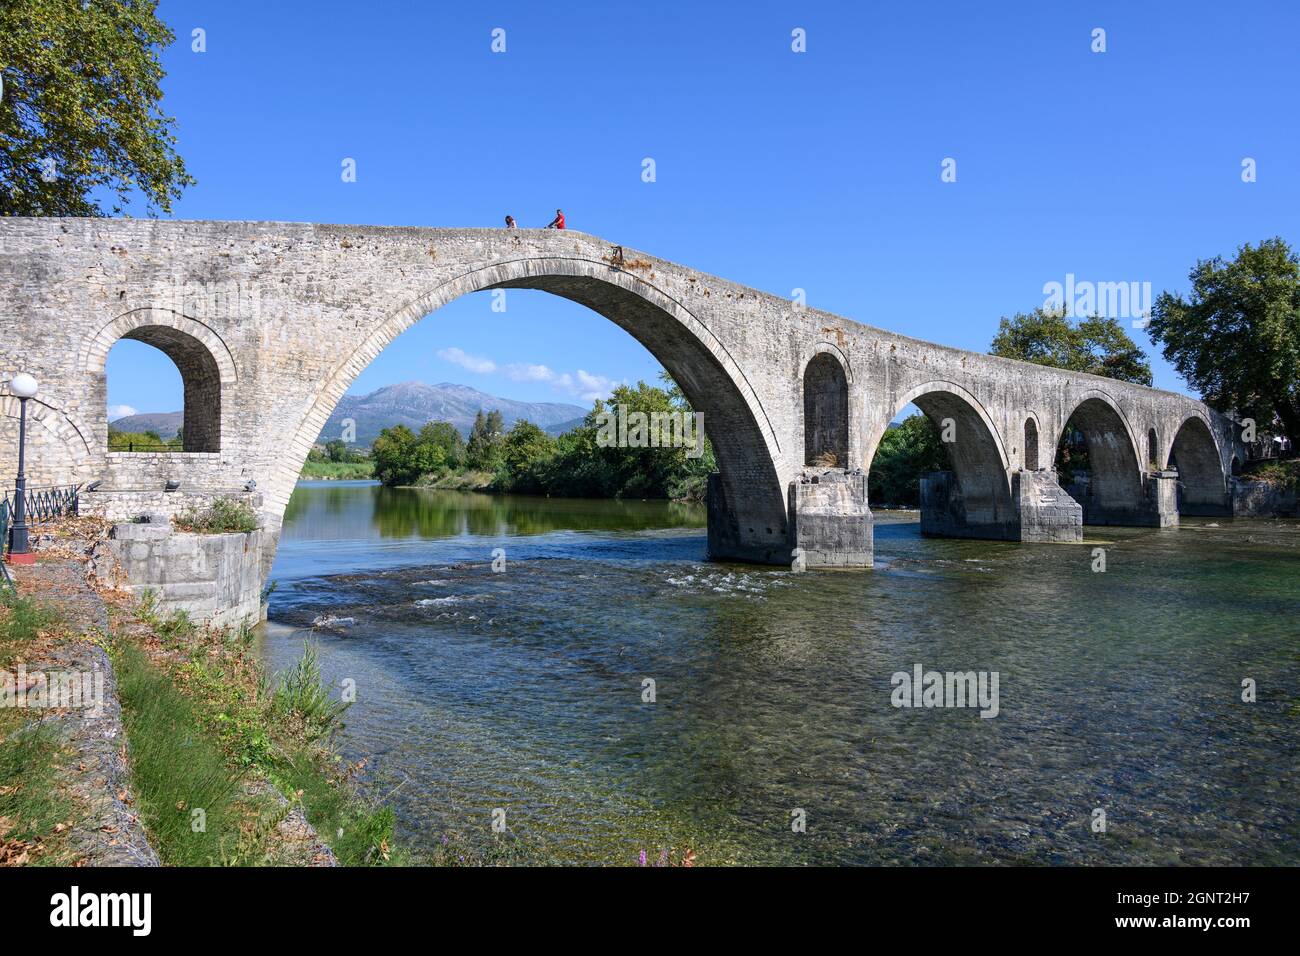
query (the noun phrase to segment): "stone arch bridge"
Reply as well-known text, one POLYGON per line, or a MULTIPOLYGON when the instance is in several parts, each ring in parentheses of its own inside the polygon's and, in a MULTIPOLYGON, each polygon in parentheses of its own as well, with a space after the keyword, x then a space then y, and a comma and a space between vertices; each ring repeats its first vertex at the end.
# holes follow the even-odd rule
MULTIPOLYGON (((262 571, 269 566, 284 509, 306 455, 335 405, 359 373, 402 331, 457 296, 488 289, 537 288, 585 305, 627 330, 662 363, 703 417, 721 469, 710 482, 708 542, 712 558, 787 564, 801 555, 807 566, 870 566, 873 544, 865 474, 890 420, 910 402, 947 427, 953 471, 928 475, 923 485, 922 528, 925 533, 1028 541, 1079 540, 1083 523, 1170 526, 1183 514, 1230 514, 1228 477, 1234 456, 1245 458, 1232 422, 1186 396, 931 344, 825 313, 574 231, 402 228, 249 222, 6 218, 0 226, 0 378, 27 369, 41 380, 41 391, 30 407, 29 483, 99 482, 82 501, 115 520, 171 509, 197 498, 252 492, 267 528, 262 571), (184 381, 184 451, 141 454, 107 450, 105 361, 110 348, 122 337, 148 342, 172 357, 184 381), (1091 480, 1068 495, 1050 467, 1067 421, 1082 431, 1090 452, 1091 480)), ((14 473, 18 402, 6 393, 0 395, 0 465, 14 473)))

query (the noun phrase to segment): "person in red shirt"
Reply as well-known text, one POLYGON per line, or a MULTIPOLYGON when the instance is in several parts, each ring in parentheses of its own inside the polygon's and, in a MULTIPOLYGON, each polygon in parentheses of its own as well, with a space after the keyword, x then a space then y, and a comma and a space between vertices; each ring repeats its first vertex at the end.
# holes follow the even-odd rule
POLYGON ((565 229, 565 218, 561 209, 557 209, 555 218, 544 228, 554 228, 562 230, 565 229))

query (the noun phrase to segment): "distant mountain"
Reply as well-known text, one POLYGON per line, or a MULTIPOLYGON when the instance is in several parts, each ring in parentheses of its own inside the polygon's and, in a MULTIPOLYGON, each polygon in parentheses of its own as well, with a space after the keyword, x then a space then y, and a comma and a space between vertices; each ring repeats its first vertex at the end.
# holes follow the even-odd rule
POLYGON ((121 432, 138 433, 153 431, 163 440, 168 440, 176 436, 183 424, 183 412, 141 413, 123 417, 109 423, 111 427, 121 432))
MULTIPOLYGON (((507 429, 520 419, 526 419, 555 436, 582 423, 588 409, 570 403, 529 403, 497 397, 463 385, 444 383, 434 385, 418 382, 408 382, 384 387, 363 396, 345 395, 327 421, 318 440, 324 442, 341 436, 344 419, 353 419, 356 425, 356 445, 369 446, 383 428, 402 423, 415 431, 430 421, 449 421, 467 437, 479 409, 500 411, 507 429)), ((120 418, 110 423, 116 430, 135 433, 154 431, 163 441, 173 438, 182 426, 183 412, 141 413, 120 418)))
POLYGON ((478 411, 500 410, 506 429, 523 418, 554 434, 558 434, 580 422, 587 412, 582 406, 566 403, 539 403, 515 401, 491 395, 467 386, 449 383, 431 385, 420 382, 407 382, 388 386, 362 396, 344 395, 323 428, 318 440, 322 442, 341 437, 344 419, 353 419, 356 429, 355 444, 369 446, 383 428, 401 424, 416 430, 431 421, 449 421, 467 437, 478 411))
POLYGON ((569 420, 548 426, 543 427, 546 432, 554 436, 557 436, 584 424, 586 417, 585 411, 583 415, 569 420))

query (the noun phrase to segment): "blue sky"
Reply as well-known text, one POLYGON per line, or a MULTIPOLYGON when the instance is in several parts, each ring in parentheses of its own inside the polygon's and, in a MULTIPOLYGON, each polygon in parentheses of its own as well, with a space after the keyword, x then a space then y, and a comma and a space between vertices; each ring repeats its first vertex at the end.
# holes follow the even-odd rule
MULTIPOLYGON (((1150 282, 1153 290, 1184 289, 1194 262, 1276 234, 1300 244, 1300 131, 1298 124, 1300 4, 1148 3, 864 4, 355 3, 165 2, 158 9, 178 37, 165 55, 164 108, 178 119, 178 148, 198 182, 173 209, 178 218, 490 227, 512 212, 524 226, 541 226, 562 205, 572 227, 783 296, 805 288, 809 305, 924 339, 984 352, 1002 316, 1040 306, 1049 281, 1150 282), (358 180, 342 183, 340 163, 354 157, 358 180), (492 29, 505 29, 506 53, 491 52, 492 29), (206 53, 191 51, 194 28, 206 30, 206 53), (642 182, 642 160, 655 159, 657 181, 642 182), (941 182, 941 163, 956 160, 956 182, 941 182), (806 53, 791 51, 795 28, 806 30, 806 53), (1105 29, 1105 53, 1092 53, 1094 28, 1105 29), (1257 182, 1241 181, 1245 158, 1256 162, 1257 182)), ((546 293, 509 292, 507 313, 493 313, 486 292, 453 302, 394 342, 357 381, 354 392, 409 379, 462 382, 513 399, 585 401, 611 382, 655 377, 660 366, 639 344, 605 319, 546 293), (539 364, 552 374, 528 376, 519 369, 539 364)), ((180 408, 180 379, 165 358, 139 343, 122 342, 109 355, 109 402, 148 412, 180 408)), ((1152 355, 1158 387, 1185 389, 1139 330, 1132 334, 1152 355)))

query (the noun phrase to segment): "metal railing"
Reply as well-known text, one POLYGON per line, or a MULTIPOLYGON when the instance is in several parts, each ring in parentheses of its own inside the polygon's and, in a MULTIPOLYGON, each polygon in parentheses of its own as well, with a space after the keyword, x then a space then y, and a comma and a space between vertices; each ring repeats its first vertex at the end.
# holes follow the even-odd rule
MULTIPOLYGON (((78 512, 80 484, 76 485, 57 486, 29 489, 25 496, 26 520, 31 524, 43 522, 58 517, 71 515, 75 516, 78 512)), ((11 518, 15 504, 13 490, 4 494, 0 504, 11 518)))
MULTIPOLYGON (((37 525, 61 516, 74 516, 78 514, 80 484, 29 489, 25 496, 25 518, 29 526, 37 525)), ((15 502, 12 490, 0 498, 0 559, 10 546, 10 533, 15 502)), ((3 579, 8 581, 8 572, 6 568, 3 572, 3 579)))

